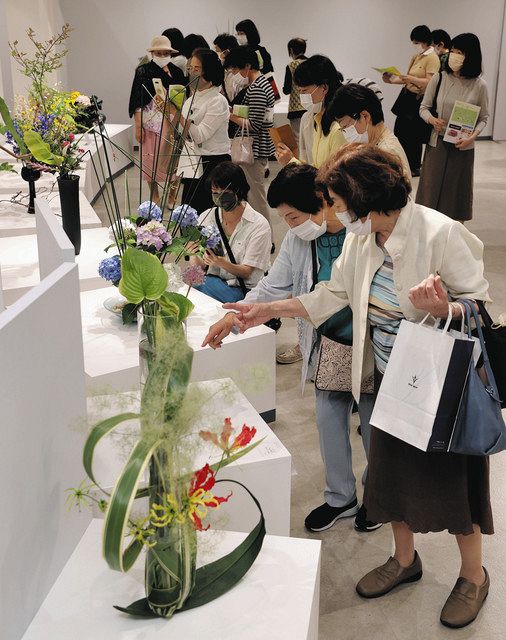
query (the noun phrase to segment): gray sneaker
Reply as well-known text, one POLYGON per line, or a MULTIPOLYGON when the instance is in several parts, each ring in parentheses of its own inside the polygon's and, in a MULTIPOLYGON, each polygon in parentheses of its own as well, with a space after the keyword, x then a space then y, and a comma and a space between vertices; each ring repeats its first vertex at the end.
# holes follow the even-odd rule
POLYGON ((291 364, 302 360, 302 356, 299 344, 296 344, 284 351, 276 355, 276 359, 277 363, 282 364, 291 364))

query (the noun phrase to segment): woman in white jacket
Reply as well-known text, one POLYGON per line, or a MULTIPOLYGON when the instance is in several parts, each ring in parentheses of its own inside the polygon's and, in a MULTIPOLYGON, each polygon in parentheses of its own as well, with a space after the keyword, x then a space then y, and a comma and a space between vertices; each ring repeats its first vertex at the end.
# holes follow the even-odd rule
MULTIPOLYGON (((375 369, 378 382, 384 371, 402 318, 419 322, 428 312, 437 318, 448 317, 449 301, 462 298, 488 301, 488 284, 483 273, 483 243, 460 224, 438 212, 413 203, 409 197, 410 187, 395 156, 371 146, 350 145, 338 152, 318 174, 334 200, 335 214, 349 230, 340 258, 334 264, 330 281, 319 283, 313 292, 289 300, 270 303, 225 305, 238 312, 242 330, 265 322, 272 317, 304 317, 316 327, 348 304, 353 312, 353 355, 352 372, 354 397, 358 399, 362 380, 375 369)), ((476 618, 489 591, 489 577, 482 565, 482 534, 493 534, 489 484, 489 463, 487 457, 426 453, 372 427, 368 475, 364 498, 369 518, 376 522, 391 522, 396 552, 386 563, 364 576, 356 586, 361 597, 372 598, 384 595, 399 585, 420 580, 423 565, 414 547, 414 533, 447 530, 455 535, 461 556, 461 567, 458 579, 441 613, 441 623, 451 627, 463 627, 476 618)), ((453 317, 461 316, 461 306, 454 302, 450 304, 453 317)))

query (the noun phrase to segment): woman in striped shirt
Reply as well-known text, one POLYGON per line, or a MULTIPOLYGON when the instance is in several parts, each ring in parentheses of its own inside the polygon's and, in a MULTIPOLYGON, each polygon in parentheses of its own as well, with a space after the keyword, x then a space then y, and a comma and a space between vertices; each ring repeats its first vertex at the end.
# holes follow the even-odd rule
POLYGON ((268 131, 273 124, 275 97, 271 86, 267 79, 260 73, 258 58, 254 50, 246 46, 241 46, 229 53, 225 61, 225 68, 231 69, 233 73, 248 79, 249 85, 242 103, 248 107, 248 118, 243 118, 232 113, 229 120, 241 128, 245 125, 253 139, 253 147, 254 163, 250 165, 242 165, 251 189, 249 199, 251 206, 263 215, 270 222, 270 216, 266 196, 265 174, 268 164, 269 157, 273 155, 275 150, 274 145, 268 131))

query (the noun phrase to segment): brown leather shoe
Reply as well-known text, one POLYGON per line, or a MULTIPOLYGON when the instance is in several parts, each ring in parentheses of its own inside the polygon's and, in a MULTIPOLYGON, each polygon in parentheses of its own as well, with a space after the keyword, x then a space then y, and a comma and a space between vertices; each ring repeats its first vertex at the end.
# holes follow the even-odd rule
POLYGON ((452 628, 462 628, 474 621, 482 607, 489 591, 490 583, 489 575, 486 569, 483 567, 485 574, 485 581, 483 585, 479 586, 461 577, 459 577, 442 610, 440 618, 441 623, 446 626, 452 628))
POLYGON ((365 598, 374 598, 382 596, 386 594, 396 587, 404 583, 409 583, 417 581, 422 577, 422 564, 418 554, 415 550, 415 558, 411 566, 406 568, 401 567, 399 563, 394 557, 390 557, 385 564, 373 570, 364 576, 356 586, 356 590, 359 595, 365 598))

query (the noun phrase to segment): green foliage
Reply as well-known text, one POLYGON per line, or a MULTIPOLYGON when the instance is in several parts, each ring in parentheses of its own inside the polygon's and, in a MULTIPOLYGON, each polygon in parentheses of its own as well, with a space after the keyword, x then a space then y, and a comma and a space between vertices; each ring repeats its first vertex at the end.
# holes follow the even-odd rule
POLYGON ((182 322, 187 319, 187 318, 194 309, 194 304, 184 295, 174 292, 164 292, 158 302, 164 315, 172 317, 178 322, 182 322))
POLYGON ((1 171, 8 172, 14 172, 15 174, 15 171, 12 164, 6 162, 2 162, 1 164, 0 162, 0 173, 1 171))
POLYGON ((20 150, 21 155, 29 153, 23 140, 15 128, 10 112, 4 99, 0 96, 0 114, 5 125, 2 129, 1 133, 5 133, 8 131, 11 133, 16 143, 20 150))
POLYGON ((129 247, 124 252, 121 263, 121 267, 122 277, 119 284, 119 291, 130 303, 139 304, 144 301, 154 301, 159 299, 165 291, 168 281, 168 275, 157 257, 147 252, 129 247))
POLYGON ((40 134, 34 131, 27 131, 24 135, 24 140, 33 157, 39 162, 41 162, 50 166, 58 166, 62 165, 64 158, 53 153, 49 144, 43 140, 40 134))

